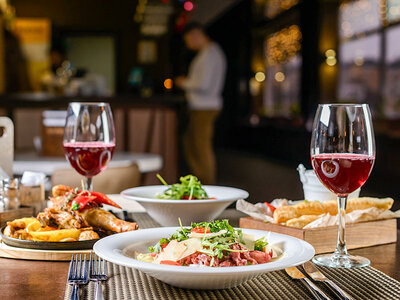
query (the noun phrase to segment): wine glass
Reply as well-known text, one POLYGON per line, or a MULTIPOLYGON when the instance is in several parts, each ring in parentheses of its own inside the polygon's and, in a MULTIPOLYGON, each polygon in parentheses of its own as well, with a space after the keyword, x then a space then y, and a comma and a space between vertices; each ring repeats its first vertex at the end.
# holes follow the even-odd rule
POLYGON ((115 133, 112 113, 108 103, 86 103, 74 102, 69 104, 66 120, 63 144, 66 157, 74 169, 80 174, 86 177, 85 189, 91 191, 92 189, 92 178, 106 168, 107 163, 111 160, 115 146, 115 133))
POLYGON ((331 254, 318 255, 313 258, 313 262, 322 266, 337 268, 342 267, 350 268, 367 266, 371 263, 367 258, 349 255, 346 248, 345 233, 345 222, 347 199, 348 195, 362 186, 368 178, 373 167, 375 159, 375 145, 374 134, 370 111, 367 104, 324 104, 318 106, 313 126, 311 145, 311 160, 315 173, 323 184, 338 197, 338 221, 339 225, 337 246, 335 252, 331 254))

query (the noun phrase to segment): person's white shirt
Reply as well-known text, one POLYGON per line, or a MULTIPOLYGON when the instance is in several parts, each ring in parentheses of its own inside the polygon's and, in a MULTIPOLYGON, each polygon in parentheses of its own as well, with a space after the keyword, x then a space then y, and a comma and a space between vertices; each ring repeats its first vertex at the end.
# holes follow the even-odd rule
POLYGON ((224 54, 219 45, 211 41, 208 46, 201 50, 198 53, 190 64, 187 78, 183 83, 183 87, 191 110, 221 110, 223 103, 222 93, 224 86, 226 70, 226 59, 224 54))

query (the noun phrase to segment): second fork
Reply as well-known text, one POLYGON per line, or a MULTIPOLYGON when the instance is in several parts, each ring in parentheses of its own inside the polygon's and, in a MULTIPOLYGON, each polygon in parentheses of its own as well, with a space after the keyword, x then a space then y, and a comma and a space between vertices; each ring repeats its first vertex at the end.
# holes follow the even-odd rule
POLYGON ((90 258, 89 271, 89 279, 96 282, 95 297, 96 300, 104 300, 104 298, 102 288, 102 281, 103 281, 107 280, 108 276, 107 275, 107 262, 91 252, 90 258))

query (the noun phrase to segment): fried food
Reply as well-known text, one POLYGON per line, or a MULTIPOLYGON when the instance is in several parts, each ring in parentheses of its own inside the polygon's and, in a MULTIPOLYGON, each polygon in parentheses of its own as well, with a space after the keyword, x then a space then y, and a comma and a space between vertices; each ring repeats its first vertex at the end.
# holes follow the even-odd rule
POLYGON ((90 226, 97 227, 107 230, 119 233, 120 232, 132 231, 138 228, 137 224, 118 219, 116 216, 111 213, 100 208, 92 208, 82 212, 83 217, 90 226))
POLYGON ((46 208, 45 211, 38 214, 37 219, 41 222, 42 227, 46 226, 50 226, 57 227, 61 229, 68 229, 73 228, 78 229, 90 226, 78 212, 66 210, 62 210, 53 208, 46 208))
POLYGON ((91 230, 84 230, 86 231, 82 231, 79 236, 79 241, 85 240, 89 240, 98 239, 100 238, 98 234, 95 231, 91 230))
POLYGON ((302 228, 310 223, 314 221, 320 217, 319 215, 303 215, 303 216, 296 218, 291 219, 286 222, 286 226, 297 228, 302 228))
POLYGON ((304 201, 295 205, 289 206, 283 206, 276 208, 273 215, 275 223, 284 223, 291 219, 297 218, 303 215, 320 215, 326 212, 324 205, 318 201, 304 201))
POLYGON ((10 237, 27 240, 42 241, 60 241, 64 242, 71 241, 100 239, 99 234, 103 236, 109 234, 135 230, 138 228, 137 224, 118 219, 118 218, 111 213, 102 209, 102 205, 105 204, 120 208, 118 204, 114 202, 105 195, 97 192, 89 191, 80 191, 71 187, 63 185, 58 185, 53 187, 52 191, 53 195, 50 199, 53 205, 53 208, 47 208, 38 214, 36 218, 29 218, 17 219, 8 223, 4 231, 5 235, 10 237))
MULTIPOLYGON (((361 210, 366 209, 371 207, 375 207, 381 209, 387 210, 391 208, 394 202, 393 198, 383 198, 379 199, 379 198, 362 197, 360 198, 349 199, 347 203, 346 212, 350 212, 356 210, 361 210)), ((326 211, 332 215, 336 215, 338 213, 338 209, 337 200, 329 201, 323 203, 325 207, 326 211)))
MULTIPOLYGON (((288 224, 289 221, 290 220, 302 217, 303 216, 318 216, 325 213, 328 213, 332 215, 336 215, 338 213, 337 202, 336 200, 320 203, 322 202, 317 201, 304 201, 292 206, 284 206, 276 208, 273 215, 275 223, 284 223, 288 224)), ((371 207, 375 207, 379 209, 387 210, 391 208, 393 204, 394 200, 391 198, 384 198, 382 199, 376 198, 363 197, 361 198, 348 199, 347 205, 346 212, 350 212, 355 210, 359 210, 366 209, 371 207)), ((293 220, 290 224, 297 224, 297 222, 302 222, 305 220, 293 220)))
POLYGON ((53 187, 52 190, 53 197, 63 196, 69 192, 73 191, 75 189, 69 186, 63 185, 57 185, 53 187))

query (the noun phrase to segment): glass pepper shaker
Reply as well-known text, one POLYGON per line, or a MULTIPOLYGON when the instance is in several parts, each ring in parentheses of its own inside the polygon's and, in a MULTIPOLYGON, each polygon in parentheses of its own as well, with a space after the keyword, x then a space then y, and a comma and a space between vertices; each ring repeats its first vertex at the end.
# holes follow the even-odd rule
POLYGON ((15 178, 9 178, 3 180, 3 200, 5 207, 5 209, 18 209, 20 206, 20 201, 19 180, 15 178))

